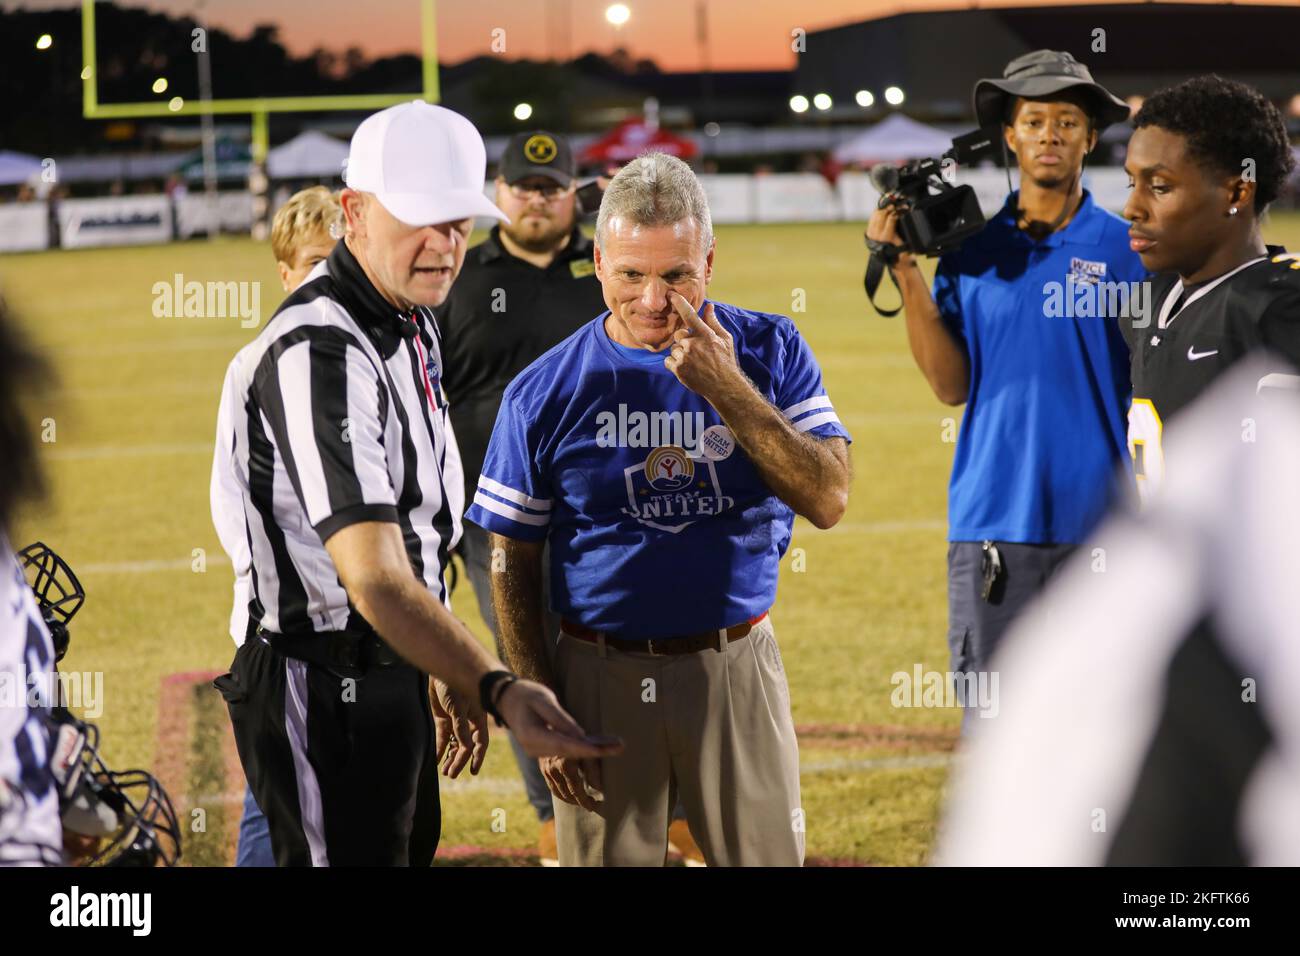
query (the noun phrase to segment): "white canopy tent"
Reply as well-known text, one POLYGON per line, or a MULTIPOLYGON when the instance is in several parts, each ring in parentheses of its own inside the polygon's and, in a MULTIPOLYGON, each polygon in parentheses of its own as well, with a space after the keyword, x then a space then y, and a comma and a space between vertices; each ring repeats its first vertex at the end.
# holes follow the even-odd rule
POLYGON ((834 149, 833 158, 840 163, 868 163, 895 162, 928 157, 937 157, 952 146, 952 137, 942 131, 914 120, 900 113, 895 113, 834 149))
POLYGON ((315 131, 306 131, 293 139, 268 151, 267 156, 267 175, 274 179, 342 177, 343 166, 349 152, 348 144, 325 134, 315 131))
POLYGON ((39 157, 7 150, 0 150, 0 185, 12 185, 25 183, 40 176, 42 169, 42 162, 39 157))

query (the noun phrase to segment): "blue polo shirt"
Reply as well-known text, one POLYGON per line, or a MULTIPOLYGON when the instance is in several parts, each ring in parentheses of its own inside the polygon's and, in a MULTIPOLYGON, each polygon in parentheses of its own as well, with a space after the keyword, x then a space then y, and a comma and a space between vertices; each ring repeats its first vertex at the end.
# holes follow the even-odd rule
POLYGON ((1128 466, 1126 418, 1130 394, 1128 353, 1112 303, 1119 289, 1104 283, 1141 283, 1147 275, 1136 253, 1129 250, 1126 221, 1096 206, 1085 189, 1081 207, 1066 227, 1036 243, 1015 224, 1018 193, 1012 193, 1003 209, 959 249, 940 258, 933 293, 943 321, 969 354, 970 388, 957 445, 949 492, 949 541, 992 539, 1020 543, 1078 543, 1085 539, 1106 510, 1114 490, 1116 469, 1128 466))
MULTIPOLYGON (((549 540, 553 610, 590 628, 641 638, 691 633, 737 624, 767 611, 775 601, 779 562, 790 541, 794 511, 774 494, 709 402, 683 386, 663 364, 667 353, 623 348, 611 341, 605 330, 606 311, 517 375, 505 392, 467 520, 512 539, 549 540)), ((739 364, 758 390, 802 432, 821 438, 849 437, 836 414, 811 351, 790 319, 714 302, 716 320, 732 334, 739 364)))

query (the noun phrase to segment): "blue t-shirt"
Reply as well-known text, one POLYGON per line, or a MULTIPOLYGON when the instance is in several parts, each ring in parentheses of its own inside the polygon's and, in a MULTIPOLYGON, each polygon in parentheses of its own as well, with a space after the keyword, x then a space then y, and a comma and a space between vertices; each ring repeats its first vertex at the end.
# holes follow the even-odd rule
MULTIPOLYGON (((681 384, 663 364, 667 353, 618 347, 605 332, 607 311, 535 361, 505 391, 468 520, 507 537, 535 541, 549 537, 553 610, 587 627, 635 637, 669 636, 730 626, 764 613, 775 601, 779 563, 790 539, 794 511, 774 495, 710 404, 681 384)), ((758 390, 799 429, 820 438, 848 437, 826 393, 817 362, 790 319, 714 302, 716 319, 732 335, 739 364, 758 390)))
POLYGON ((1114 490, 1116 469, 1127 464, 1126 418, 1130 394, 1128 354, 1111 301, 1124 290, 1103 283, 1141 283, 1147 275, 1137 254, 1130 250, 1125 220, 1096 206, 1085 190, 1081 207, 1066 227, 1036 243, 1015 225, 1018 194, 1013 192, 1002 210, 959 249, 940 258, 933 291, 943 321, 967 350, 970 366, 970 388, 957 445, 949 493, 949 541, 990 539, 1021 543, 1078 543, 1085 539, 1106 510, 1114 490))

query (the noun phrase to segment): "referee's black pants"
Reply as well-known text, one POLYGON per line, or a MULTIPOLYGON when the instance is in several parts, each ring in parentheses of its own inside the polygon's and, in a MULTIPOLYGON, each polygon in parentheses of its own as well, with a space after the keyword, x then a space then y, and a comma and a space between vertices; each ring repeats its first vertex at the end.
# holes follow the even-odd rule
POLYGON ((429 866, 434 856, 441 828, 432 716, 425 675, 404 662, 357 671, 343 672, 286 656, 252 636, 237 651, 229 673, 215 682, 227 701, 242 767, 258 804, 267 818, 273 852, 278 866, 429 866))

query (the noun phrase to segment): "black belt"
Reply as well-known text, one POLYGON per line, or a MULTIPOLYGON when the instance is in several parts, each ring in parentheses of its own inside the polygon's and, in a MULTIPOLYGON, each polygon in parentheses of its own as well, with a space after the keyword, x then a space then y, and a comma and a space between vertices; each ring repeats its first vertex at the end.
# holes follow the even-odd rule
POLYGON ((360 631, 353 630, 291 635, 276 634, 250 621, 248 639, 256 638, 282 655, 335 670, 350 671, 362 673, 374 667, 387 667, 405 664, 404 660, 372 630, 360 631))

